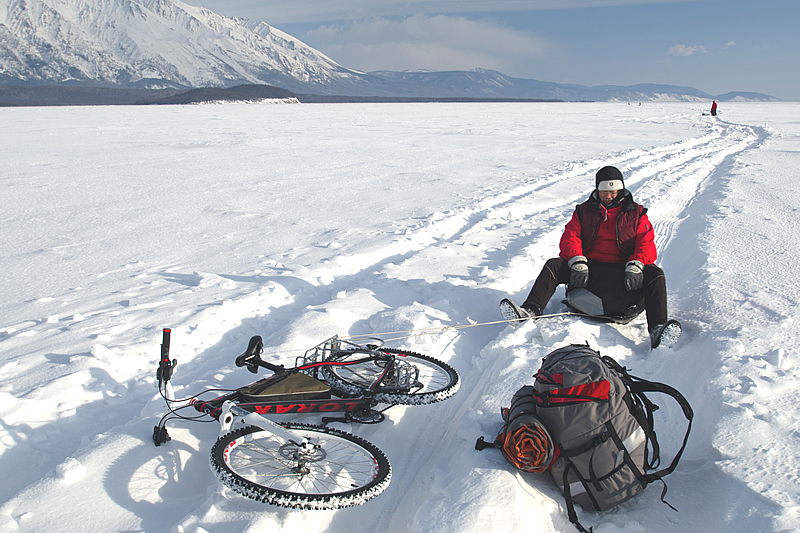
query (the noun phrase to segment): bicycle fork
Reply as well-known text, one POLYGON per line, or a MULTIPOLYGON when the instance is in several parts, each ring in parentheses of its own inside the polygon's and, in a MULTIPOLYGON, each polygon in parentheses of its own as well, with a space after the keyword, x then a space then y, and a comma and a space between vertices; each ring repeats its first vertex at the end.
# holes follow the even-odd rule
POLYGON ((219 418, 221 427, 220 436, 226 434, 232 427, 238 417, 242 423, 255 426, 274 434, 284 440, 297 442, 303 440, 303 438, 255 412, 251 412, 244 409, 229 401, 225 401, 222 406, 222 410, 219 418))
POLYGON ((290 470, 301 477, 310 473, 309 464, 323 460, 327 455, 319 445, 312 444, 308 439, 297 434, 264 417, 257 413, 248 411, 236 405, 230 401, 225 401, 222 406, 222 411, 219 418, 221 427, 220 436, 226 434, 236 422, 254 426, 273 434, 286 443, 280 447, 279 452, 285 459, 297 464, 290 470))

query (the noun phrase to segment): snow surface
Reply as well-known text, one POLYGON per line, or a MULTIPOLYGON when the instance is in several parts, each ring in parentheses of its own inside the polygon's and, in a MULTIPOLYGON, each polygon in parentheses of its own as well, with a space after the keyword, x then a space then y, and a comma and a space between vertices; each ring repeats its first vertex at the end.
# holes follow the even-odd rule
MULTIPOLYGON (((563 344, 586 341, 643 377, 668 383, 685 393, 696 413, 692 436, 679 469, 667 479, 671 509, 659 501, 660 485, 609 512, 578 512, 596 532, 793 531, 800 529, 800 366, 797 279, 800 195, 794 180, 799 165, 800 103, 726 104, 718 117, 703 116, 705 104, 552 104, 218 105, 212 106, 0 108, 0 218, 2 222, 0 304, 0 531, 345 532, 572 532, 560 494, 547 476, 514 473, 496 450, 475 451, 478 436, 494 437, 500 426, 499 410, 534 373, 542 357, 563 344), (286 363, 329 336, 427 330, 421 335, 382 335, 394 346, 438 357, 458 369, 463 383, 457 395, 439 404, 390 409, 384 424, 340 427, 377 444, 394 466, 388 491, 362 506, 337 511, 303 512, 271 507, 241 497, 220 485, 208 467, 208 453, 219 431, 217 424, 179 423, 169 426, 173 441, 156 449, 151 430, 163 411, 154 383, 162 327, 172 327, 172 354, 179 362, 173 380, 178 395, 244 384, 254 377, 232 363, 252 335, 263 335, 268 358, 286 363), (683 321, 684 335, 675 347, 649 350, 643 316, 623 328, 561 316, 513 327, 499 322, 497 303, 507 295, 521 302, 545 260, 557 253, 557 240, 574 207, 591 191, 594 171, 607 163, 621 168, 636 199, 649 207, 668 284, 671 315, 683 321)), ((677 448, 685 423, 676 405, 664 398, 656 426, 667 456, 677 448)), ((558 292, 546 311, 562 311, 558 292)))

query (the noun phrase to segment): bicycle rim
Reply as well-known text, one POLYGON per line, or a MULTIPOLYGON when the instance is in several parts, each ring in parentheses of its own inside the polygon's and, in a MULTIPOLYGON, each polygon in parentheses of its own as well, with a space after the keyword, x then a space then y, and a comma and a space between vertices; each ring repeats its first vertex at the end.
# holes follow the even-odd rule
MULTIPOLYGON (((434 403, 448 398, 457 392, 460 385, 457 371, 447 364, 425 355, 394 349, 381 349, 383 353, 395 355, 402 364, 413 365, 419 372, 416 385, 408 392, 375 392, 374 399, 382 403, 395 404, 416 405, 434 403)), ((386 363, 377 359, 369 359, 363 362, 339 366, 335 365, 322 367, 322 375, 336 393, 347 396, 358 396, 364 393, 379 376, 384 372, 386 363)), ((335 351, 325 361, 345 362, 368 358, 369 354, 359 350, 335 351)), ((390 382, 383 385, 391 385, 390 382)))
POLYGON ((251 426, 238 429, 219 438, 211 450, 211 467, 221 481, 227 486, 243 496, 269 504, 298 509, 337 509, 362 504, 378 495, 388 486, 391 476, 391 467, 385 455, 372 444, 361 438, 333 428, 293 423, 281 424, 314 445, 314 450, 309 453, 302 452, 296 443, 283 441, 270 432, 251 426))

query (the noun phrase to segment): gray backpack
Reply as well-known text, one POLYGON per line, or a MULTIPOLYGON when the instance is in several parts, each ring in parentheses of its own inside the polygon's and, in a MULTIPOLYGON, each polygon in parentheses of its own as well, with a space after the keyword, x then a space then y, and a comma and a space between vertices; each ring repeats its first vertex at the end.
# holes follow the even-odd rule
MULTIPOLYGON (((546 428, 554 448, 548 470, 565 497, 569 519, 582 532, 586 531, 577 519, 574 502, 589 510, 605 511, 641 493, 650 482, 659 481, 675 469, 688 441, 693 413, 689 404, 677 390, 664 384, 647 381, 627 374, 627 370, 610 357, 601 357, 599 353, 585 345, 569 345, 553 351, 544 358, 533 387, 523 387, 513 398, 519 403, 519 396, 529 395, 533 402, 527 402, 526 416, 535 415, 535 420, 546 428), (675 398, 689 423, 681 447, 668 467, 658 470, 660 450, 653 426, 654 412, 659 408, 646 397, 647 392, 663 393, 675 398)), ((493 444, 484 443, 482 437, 475 448, 495 447, 501 449, 507 458, 515 452, 508 450, 503 438, 505 427, 493 444)), ((660 499, 669 505, 664 499, 667 490, 665 484, 660 499)))

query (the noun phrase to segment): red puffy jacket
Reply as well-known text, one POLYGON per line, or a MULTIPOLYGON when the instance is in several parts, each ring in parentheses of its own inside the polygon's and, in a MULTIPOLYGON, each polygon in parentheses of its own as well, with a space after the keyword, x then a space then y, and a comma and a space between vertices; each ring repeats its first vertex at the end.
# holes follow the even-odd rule
POLYGON ((605 208, 594 192, 586 202, 577 206, 570 221, 566 225, 560 241, 560 257, 568 260, 577 255, 582 255, 590 259, 606 263, 624 263, 631 260, 641 261, 644 265, 653 264, 658 257, 654 241, 654 230, 644 207, 634 202, 629 192, 625 189, 621 202, 610 209, 605 208))

